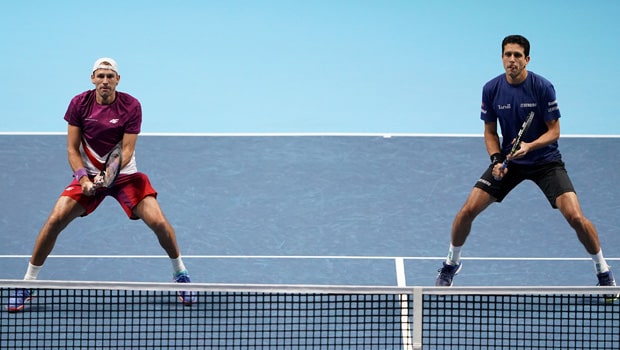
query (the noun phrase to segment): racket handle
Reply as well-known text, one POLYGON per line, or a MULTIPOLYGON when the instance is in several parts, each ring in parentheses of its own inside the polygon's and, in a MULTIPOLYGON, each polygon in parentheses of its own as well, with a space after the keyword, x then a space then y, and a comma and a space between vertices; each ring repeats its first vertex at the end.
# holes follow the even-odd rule
POLYGON ((506 169, 508 164, 508 161, 507 160, 503 162, 500 168, 502 170, 506 169))

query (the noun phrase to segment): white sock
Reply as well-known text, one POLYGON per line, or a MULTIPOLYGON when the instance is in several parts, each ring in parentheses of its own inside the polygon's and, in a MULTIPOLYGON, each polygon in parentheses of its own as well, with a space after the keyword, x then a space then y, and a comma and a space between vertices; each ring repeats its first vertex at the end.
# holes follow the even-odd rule
POLYGON ((451 244, 450 245, 449 252, 446 261, 447 264, 452 265, 458 265, 459 261, 460 261, 461 253, 462 246, 456 247, 451 244))
POLYGON ((36 280, 40 271, 42 268, 42 266, 38 266, 32 265, 29 261, 28 267, 26 273, 24 277, 24 280, 36 280))
POLYGON ((181 256, 180 256, 175 259, 171 259, 172 266, 174 275, 176 276, 179 272, 186 271, 186 268, 182 260, 181 256))
POLYGON ((606 262, 605 258, 603 256, 602 250, 601 250, 596 254, 592 254, 591 256, 594 263, 595 271, 597 274, 602 273, 609 271, 609 267, 606 262))

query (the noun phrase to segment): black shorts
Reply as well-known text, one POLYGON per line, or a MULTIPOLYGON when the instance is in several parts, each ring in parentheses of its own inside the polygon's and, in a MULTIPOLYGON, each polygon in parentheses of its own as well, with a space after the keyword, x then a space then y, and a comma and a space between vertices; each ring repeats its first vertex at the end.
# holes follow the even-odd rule
POLYGON ((568 175, 563 161, 555 161, 555 162, 533 165, 523 165, 512 163, 509 166, 509 170, 504 178, 499 181, 495 180, 492 174, 492 165, 488 168, 474 186, 483 190, 495 198, 497 202, 501 202, 511 190, 524 180, 532 180, 542 191, 553 208, 557 208, 556 203, 556 198, 562 194, 569 192, 575 192, 573 185, 568 175))

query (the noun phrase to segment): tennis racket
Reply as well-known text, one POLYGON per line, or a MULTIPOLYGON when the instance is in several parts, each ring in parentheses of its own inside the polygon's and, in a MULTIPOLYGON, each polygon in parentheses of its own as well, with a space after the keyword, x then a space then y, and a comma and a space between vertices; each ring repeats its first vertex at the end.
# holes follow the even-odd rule
POLYGON ((108 154, 103 168, 96 180, 95 183, 97 187, 104 188, 108 188, 112 186, 116 179, 120 171, 122 163, 122 142, 113 147, 113 148, 108 154))
MULTIPOLYGON (((519 148, 522 141, 523 136, 525 135, 532 122, 534 116, 534 112, 533 111, 528 114, 527 118, 523 123, 520 129, 514 142, 511 150, 509 154, 510 155, 514 155, 519 148)), ((503 163, 501 167, 501 169, 505 169, 510 161, 507 158, 503 163)))

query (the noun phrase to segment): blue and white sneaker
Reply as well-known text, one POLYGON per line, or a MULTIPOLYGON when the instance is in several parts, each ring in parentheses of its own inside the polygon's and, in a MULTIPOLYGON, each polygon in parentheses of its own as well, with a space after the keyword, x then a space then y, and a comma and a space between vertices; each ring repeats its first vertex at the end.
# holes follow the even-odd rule
POLYGON ((6 307, 8 312, 18 312, 24 309, 26 303, 32 299, 33 295, 30 290, 24 289, 17 289, 12 292, 10 296, 6 307))
MULTIPOLYGON (((611 270, 609 270, 606 272, 596 274, 599 281, 598 286, 616 286, 616 283, 613 274, 611 270)), ((603 296, 606 302, 610 303, 614 302, 620 298, 620 294, 607 294, 603 296)))
POLYGON ((450 265, 444 262, 443 267, 438 270, 439 273, 436 279, 435 286, 440 287, 448 287, 452 286, 454 276, 460 271, 462 267, 462 262, 457 265, 450 265))
MULTIPOLYGON (((197 297, 196 292, 192 291, 178 291, 177 293, 180 300, 183 304, 188 306, 193 304, 197 302, 197 297)), ((174 276, 174 281, 177 283, 191 283, 188 271, 185 270, 178 273, 174 276)))

